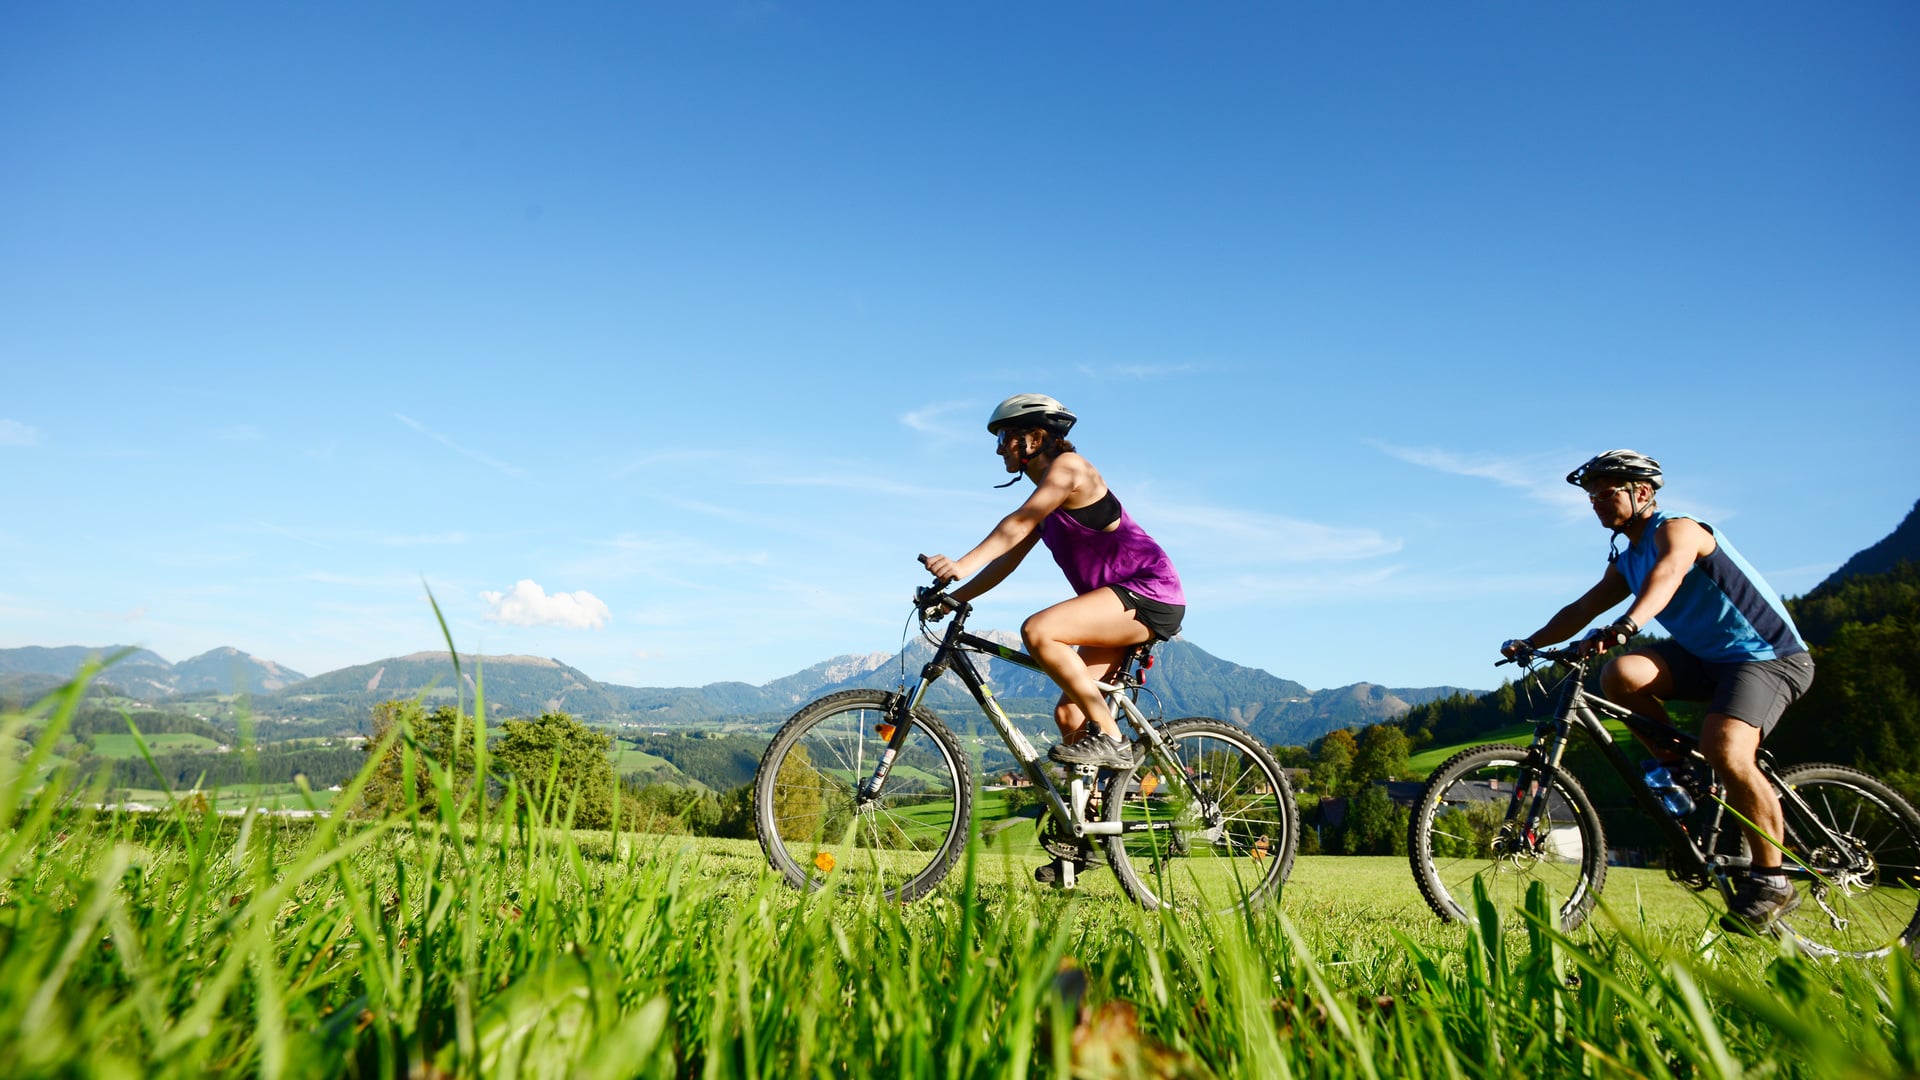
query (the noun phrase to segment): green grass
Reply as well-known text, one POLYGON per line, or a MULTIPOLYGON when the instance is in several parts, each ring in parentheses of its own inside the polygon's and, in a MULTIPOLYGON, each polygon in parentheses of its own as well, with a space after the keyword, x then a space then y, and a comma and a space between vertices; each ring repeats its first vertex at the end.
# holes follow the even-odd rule
MULTIPOLYGON (((1522 746, 1530 745, 1535 731, 1535 723, 1528 722, 1483 733, 1470 740, 1426 749, 1408 758, 1408 777, 1422 780, 1447 760, 1463 750, 1479 746, 1503 743, 1522 746)), ((1607 719, 1602 722, 1618 740, 1631 740, 1629 729, 1618 721, 1607 719)), ((1575 740, 1585 740, 1585 735, 1576 735, 1575 740)))
MULTIPOLYGON (((1442 924, 1425 912, 1402 859, 1300 858, 1280 904, 1234 920, 1145 913, 1126 902, 1105 870, 1068 895, 1034 885, 1035 850, 1011 829, 998 844, 977 846, 936 893, 904 907, 867 896, 796 892, 767 872, 757 843, 533 829, 484 805, 460 806, 451 777, 416 756, 437 794, 385 821, 224 818, 184 805, 166 815, 102 814, 28 779, 45 761, 0 765, 0 1075, 732 1077, 1321 1076, 1882 1076, 1920 1073, 1920 968, 1906 955, 1865 963, 1811 962, 1782 942, 1721 938, 1698 899, 1651 872, 1610 873, 1605 914, 1571 936, 1523 919, 1487 912, 1478 929, 1442 924)), ((78 692, 41 705, 37 719, 57 738, 78 692)))
POLYGON ((638 771, 649 771, 664 768, 678 772, 666 758, 635 749, 621 748, 611 754, 616 772, 623 773, 638 771))

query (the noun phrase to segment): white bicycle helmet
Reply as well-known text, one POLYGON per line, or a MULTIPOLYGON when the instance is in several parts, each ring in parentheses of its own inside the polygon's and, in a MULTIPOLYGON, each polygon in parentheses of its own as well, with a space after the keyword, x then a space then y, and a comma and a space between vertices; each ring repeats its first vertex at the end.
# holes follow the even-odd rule
POLYGON ((1002 401, 993 411, 987 425, 989 433, 998 436, 1002 428, 1018 422, 1021 427, 1038 427, 1047 429, 1057 436, 1065 436, 1078 418, 1055 398, 1040 394, 1017 394, 1002 401))
POLYGON ((1567 483, 1582 487, 1587 479, 1597 477, 1616 477, 1627 480, 1648 482, 1657 490, 1664 484, 1661 466, 1656 460, 1631 449, 1613 449, 1596 455, 1567 475, 1567 483))

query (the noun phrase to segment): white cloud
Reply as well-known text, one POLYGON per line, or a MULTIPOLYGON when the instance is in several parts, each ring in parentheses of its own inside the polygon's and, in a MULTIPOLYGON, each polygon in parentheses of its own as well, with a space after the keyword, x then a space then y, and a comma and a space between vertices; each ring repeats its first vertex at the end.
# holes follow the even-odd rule
POLYGON ((1368 528, 1335 526, 1263 513, 1192 504, 1184 505, 1144 500, 1156 536, 1163 537, 1171 549, 1203 549, 1223 563, 1339 561, 1372 558, 1396 553, 1404 547, 1403 542, 1368 528))
POLYGON ((905 413, 899 419, 904 426, 921 433, 935 436, 947 442, 967 437, 975 431, 984 431, 984 420, 976 427, 966 421, 965 417, 972 415, 978 407, 969 403, 950 402, 931 405, 905 413))
POLYGON ((438 534, 392 535, 379 536, 375 539, 377 543, 388 546, 415 546, 458 545, 466 543, 469 537, 463 532, 458 530, 438 534))
POLYGON ((549 595, 534 581, 523 578, 507 593, 484 591, 479 594, 491 609, 484 615, 488 620, 520 626, 556 626, 575 629, 601 629, 611 620, 610 610, 603 601, 583 590, 570 593, 560 592, 549 595))
POLYGON ((1140 363, 1116 364, 1099 367, 1089 364, 1078 365, 1077 371, 1082 375, 1097 380, 1119 377, 1143 380, 1198 374, 1211 370, 1208 366, 1189 362, 1161 362, 1157 363, 1140 363))
POLYGON ((393 413, 394 418, 418 432, 436 441, 462 455, 496 470, 510 477, 520 477, 525 475, 525 469, 502 462, 486 454, 455 442, 448 437, 403 414, 393 413))
POLYGON ((12 419, 0 418, 0 446, 33 446, 38 444, 40 432, 36 428, 12 419))
POLYGON ((1369 439, 1377 449, 1404 462, 1451 474, 1491 480, 1503 486, 1521 491, 1530 497, 1573 515, 1585 514, 1588 504, 1581 491, 1565 482, 1566 466, 1562 457, 1507 458, 1467 455, 1440 449, 1403 447, 1369 439))

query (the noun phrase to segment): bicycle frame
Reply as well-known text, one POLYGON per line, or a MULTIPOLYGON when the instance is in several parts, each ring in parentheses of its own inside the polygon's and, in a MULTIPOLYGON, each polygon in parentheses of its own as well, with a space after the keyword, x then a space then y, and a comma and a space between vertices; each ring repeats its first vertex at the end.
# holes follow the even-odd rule
MULTIPOLYGON (((1034 671, 1045 671, 1032 656, 964 630, 970 606, 960 602, 934 656, 922 667, 919 682, 896 701, 890 720, 893 730, 872 774, 859 785, 856 807, 878 798, 909 730, 908 720, 934 682, 949 669, 960 678, 1026 774, 1045 796, 1045 805, 1060 826, 1077 838, 1174 827, 1168 822, 1110 822, 1087 819, 1087 808, 1093 790, 1087 781, 1099 771, 1089 767, 1077 768, 1064 794, 1053 779, 1045 758, 1013 723, 995 696, 990 681, 970 659, 970 654, 986 654, 1034 671)), ((1150 644, 1139 646, 1129 654, 1114 682, 1098 684, 1117 719, 1122 716, 1156 750, 1166 750, 1165 742, 1133 698, 1151 661, 1150 644)), ((1198 790, 1195 797, 1210 804, 1198 790)))
MULTIPOLYGON (((1751 863, 1748 857, 1717 851, 1729 808, 1719 796, 1718 782, 1714 787, 1712 812, 1698 838, 1662 805, 1601 719, 1602 715, 1621 721, 1652 745, 1662 745, 1703 762, 1697 737, 1589 692, 1583 684, 1589 661, 1568 650, 1537 650, 1538 655, 1566 664, 1570 669, 1557 691, 1559 699, 1552 717, 1538 723, 1531 749, 1539 774, 1511 799, 1507 820, 1524 824, 1528 843, 1536 842, 1537 825, 1545 809, 1551 778, 1560 772, 1561 760, 1574 727, 1585 732, 1625 783, 1637 806, 1656 823, 1670 844, 1673 876, 1705 885, 1751 863)), ((1763 749, 1757 754, 1757 765, 1781 800, 1792 800, 1816 824, 1820 820, 1778 776, 1769 753, 1763 749)), ((1837 846, 1845 846, 1828 831, 1825 839, 1837 846)))

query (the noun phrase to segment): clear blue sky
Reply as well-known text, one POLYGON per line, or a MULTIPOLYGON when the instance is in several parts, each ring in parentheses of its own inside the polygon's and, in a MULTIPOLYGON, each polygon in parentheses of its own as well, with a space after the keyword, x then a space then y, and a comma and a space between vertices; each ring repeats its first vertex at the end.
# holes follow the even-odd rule
MULTIPOLYGON (((560 657, 602 680, 650 686, 769 680, 831 655, 896 648, 922 550, 960 555, 1014 505, 982 423, 1002 396, 1045 391, 1081 413, 1076 442, 1179 565, 1190 595, 1188 639, 1220 656, 1320 687, 1350 683, 1494 685, 1493 651, 1598 579, 1608 541, 1562 474, 1598 449, 1632 445, 1667 463, 1667 504, 1718 524, 1783 593, 1800 593, 1897 523, 1920 494, 1920 7, 1911 3, 1614 5, 894 4, 3 4, 0 26, 0 646, 140 643, 174 660, 227 644, 311 673, 439 645, 421 582, 431 584, 463 649, 560 657)), ((1010 627, 1066 590, 1042 552, 986 601, 980 625, 1010 627)))

